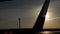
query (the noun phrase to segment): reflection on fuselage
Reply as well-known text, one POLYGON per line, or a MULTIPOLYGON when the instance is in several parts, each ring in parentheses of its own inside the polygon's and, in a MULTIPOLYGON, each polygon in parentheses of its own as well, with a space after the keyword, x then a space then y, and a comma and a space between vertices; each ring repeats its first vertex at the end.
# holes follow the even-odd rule
POLYGON ((39 32, 38 34, 60 34, 60 31, 41 31, 43 32, 39 32))

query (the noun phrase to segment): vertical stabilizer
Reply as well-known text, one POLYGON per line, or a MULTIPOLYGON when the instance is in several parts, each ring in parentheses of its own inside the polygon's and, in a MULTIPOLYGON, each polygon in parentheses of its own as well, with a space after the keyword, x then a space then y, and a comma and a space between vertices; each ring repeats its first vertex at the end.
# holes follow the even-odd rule
POLYGON ((39 14, 35 24, 34 23, 33 31, 41 31, 43 28, 44 23, 46 14, 47 12, 50 0, 45 0, 45 2, 42 8, 40 13, 39 14))

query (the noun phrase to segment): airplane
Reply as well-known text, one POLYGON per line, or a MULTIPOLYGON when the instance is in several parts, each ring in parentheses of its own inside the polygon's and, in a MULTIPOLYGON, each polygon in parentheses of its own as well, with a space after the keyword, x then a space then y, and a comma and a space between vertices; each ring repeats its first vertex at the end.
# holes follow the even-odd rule
POLYGON ((45 19, 46 14, 49 6, 50 0, 45 0, 45 1, 41 10, 39 14, 33 27, 34 28, 24 28, 20 29, 22 28, 16 29, 2 29, 0 30, 0 34, 35 34, 42 31, 43 29, 43 27, 45 19))

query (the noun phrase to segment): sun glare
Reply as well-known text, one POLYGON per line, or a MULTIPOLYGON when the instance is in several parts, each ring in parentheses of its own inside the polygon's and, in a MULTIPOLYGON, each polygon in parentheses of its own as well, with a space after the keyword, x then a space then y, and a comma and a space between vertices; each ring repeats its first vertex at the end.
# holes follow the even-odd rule
POLYGON ((48 34, 53 32, 48 31, 44 31, 40 33, 44 34, 48 34))
POLYGON ((48 20, 50 16, 48 12, 46 15, 46 20, 48 20))

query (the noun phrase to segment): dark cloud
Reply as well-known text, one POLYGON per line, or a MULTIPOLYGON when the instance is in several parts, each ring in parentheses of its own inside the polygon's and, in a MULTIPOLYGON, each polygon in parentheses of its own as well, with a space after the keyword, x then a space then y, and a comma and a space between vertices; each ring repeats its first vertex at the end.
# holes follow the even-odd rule
POLYGON ((8 8, 6 9, 11 8, 22 8, 20 9, 24 8, 22 9, 27 9, 31 7, 33 8, 33 7, 43 4, 41 3, 45 1, 42 0, 14 0, 12 1, 0 2, 0 7, 1 9, 6 8, 4 9, 8 8))
POLYGON ((10 1, 0 2, 0 9, 5 9, 8 8, 6 9, 12 8, 16 8, 16 0, 12 0, 14 1, 10 1))

